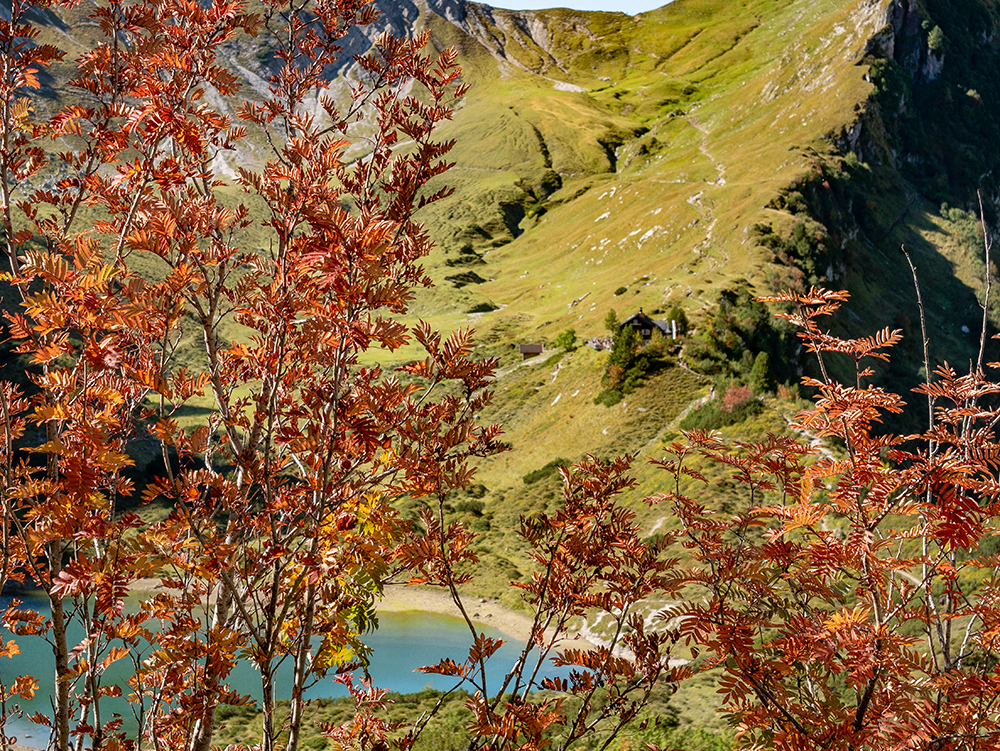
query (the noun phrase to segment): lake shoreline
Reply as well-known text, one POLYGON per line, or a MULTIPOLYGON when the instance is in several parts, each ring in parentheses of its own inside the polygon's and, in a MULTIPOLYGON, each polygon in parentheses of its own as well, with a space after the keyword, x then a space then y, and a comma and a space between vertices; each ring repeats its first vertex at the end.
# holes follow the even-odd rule
MULTIPOLYGON (((448 592, 444 590, 398 584, 385 586, 383 598, 377 603, 376 608, 379 612, 424 612, 461 617, 461 613, 448 592)), ((467 613, 473 622, 492 627, 521 642, 526 642, 530 639, 533 622, 531 616, 512 610, 493 598, 469 597, 463 600, 467 613)), ((146 578, 135 581, 130 587, 130 591, 137 593, 151 593, 164 589, 160 580, 155 578, 146 578)), ((573 641, 576 648, 590 649, 595 646, 578 633, 570 632, 562 641, 573 641)))
MULTIPOLYGON (((379 612, 397 612, 420 611, 461 617, 461 613, 448 592, 402 585, 390 585, 385 588, 384 597, 376 606, 379 612)), ((530 640, 533 620, 530 616, 513 610, 491 598, 470 598, 463 599, 463 603, 472 622, 492 627, 521 642, 530 640)), ((574 647, 582 649, 591 649, 595 646, 578 633, 572 632, 567 634, 562 641, 574 641, 574 647)), ((551 629, 546 635, 551 636, 551 629)))
MULTIPOLYGON (((461 613, 446 590, 402 585, 387 585, 383 597, 376 605, 378 613, 407 614, 419 618, 421 613, 456 617, 461 618, 461 613)), ((533 622, 531 617, 526 614, 512 610, 495 599, 469 596, 463 599, 463 603, 470 618, 475 624, 490 627, 519 642, 526 642, 530 639, 533 622)), ((152 595, 167 589, 159 578, 145 578, 133 582, 129 589, 131 593, 140 597, 152 595)), ((594 645, 577 633, 572 632, 565 635, 558 647, 563 648, 570 646, 579 649, 591 649, 594 645)), ((17 743, 0 746, 0 751, 40 751, 37 747, 17 743)), ((546 635, 553 635, 550 630, 546 635)))

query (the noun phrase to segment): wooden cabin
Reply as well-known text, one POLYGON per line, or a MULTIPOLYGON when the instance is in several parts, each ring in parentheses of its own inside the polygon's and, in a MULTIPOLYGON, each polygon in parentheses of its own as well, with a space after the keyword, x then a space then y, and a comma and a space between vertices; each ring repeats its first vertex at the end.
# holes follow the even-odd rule
POLYGON ((644 345, 651 340, 654 330, 658 330, 665 336, 669 338, 672 336, 672 331, 670 321, 659 321, 652 319, 640 308, 639 312, 621 322, 619 326, 619 330, 623 330, 625 326, 631 326, 641 338, 644 345))

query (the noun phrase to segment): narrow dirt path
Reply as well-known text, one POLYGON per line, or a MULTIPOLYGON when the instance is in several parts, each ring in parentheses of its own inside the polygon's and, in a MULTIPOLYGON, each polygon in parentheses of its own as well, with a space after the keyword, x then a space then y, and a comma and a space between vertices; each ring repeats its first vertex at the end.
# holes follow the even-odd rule
POLYGON ((528 367, 544 363, 552 357, 562 351, 558 347, 553 349, 544 351, 540 354, 509 367, 498 370, 495 378, 499 379, 511 373, 518 368, 528 367))
MULTIPOLYGON (((714 231, 718 219, 714 216, 714 206, 706 204, 703 198, 706 192, 702 190, 687 199, 686 202, 697 210, 708 223, 705 233, 705 239, 691 249, 696 256, 706 259, 709 265, 709 272, 729 262, 729 255, 719 247, 713 247, 714 231), (710 248, 715 253, 709 253, 710 248)), ((709 149, 709 136, 710 132, 695 116, 689 116, 684 120, 701 134, 699 151, 713 166, 716 172, 716 178, 706 184, 713 186, 723 186, 727 183, 725 176, 726 170, 724 164, 716 159, 709 149)))
POLYGON ((709 184, 722 186, 726 185, 725 175, 726 171, 724 164, 718 161, 711 153, 708 148, 708 138, 710 131, 696 118, 692 116, 686 118, 686 122, 701 133, 701 143, 698 150, 713 164, 717 174, 716 180, 709 184))

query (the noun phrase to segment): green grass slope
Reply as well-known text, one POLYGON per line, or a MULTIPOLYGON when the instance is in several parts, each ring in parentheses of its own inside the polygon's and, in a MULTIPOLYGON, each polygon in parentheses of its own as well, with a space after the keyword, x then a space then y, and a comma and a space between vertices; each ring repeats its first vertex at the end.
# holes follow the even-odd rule
MULTIPOLYGON (((692 313, 713 305, 716 291, 746 277, 761 291, 811 283, 850 288, 855 295, 854 315, 872 327, 901 324, 909 335, 916 313, 909 273, 898 248, 905 243, 924 273, 930 307, 964 317, 958 324, 975 324, 974 254, 926 191, 905 173, 905 165, 926 161, 920 153, 904 154, 895 117, 886 112, 887 60, 878 45, 894 38, 897 55, 928 55, 926 34, 907 37, 902 26, 913 25, 891 3, 681 0, 643 15, 489 11, 470 3, 464 29, 431 14, 427 19, 437 45, 457 44, 472 88, 445 134, 456 139, 455 168, 445 179, 456 188, 455 196, 429 209, 424 219, 441 246, 429 263, 438 288, 419 297, 418 310, 457 325, 466 311, 514 310, 523 316, 510 335, 549 340, 568 325, 587 335, 599 334, 606 310, 656 312, 678 303, 692 313), (791 249, 793 232, 807 237, 808 248, 791 249), (769 228, 777 242, 761 242, 761 227, 769 228)), ((952 360, 967 354, 967 347, 935 312, 935 327, 946 331, 943 352, 952 360)), ((943 193, 967 206, 968 185, 952 184, 943 193)), ((984 43, 975 55, 996 52, 984 43)), ((913 90, 925 84, 916 73, 913 90)))
MULTIPOLYGON (((966 124, 962 154, 989 136, 989 102, 976 92, 991 92, 987 64, 995 55, 993 42, 968 43, 970 33, 987 39, 996 22, 995 0, 975 0, 977 13, 936 0, 918 4, 914 20, 890 2, 850 0, 679 0, 640 16, 560 10, 516 12, 436 0, 381 2, 382 24, 399 34, 426 27, 436 48, 456 46, 470 90, 440 135, 455 140, 454 168, 440 180, 456 189, 453 196, 426 209, 423 218, 439 247, 426 263, 437 287, 419 295, 413 312, 446 328, 485 322, 509 309, 525 315, 508 331, 510 338, 549 338, 570 325, 586 336, 601 333, 600 321, 611 306, 626 316, 640 307, 654 313, 679 303, 691 314, 713 305, 717 290, 749 277, 760 289, 816 282, 852 288, 860 298, 856 314, 878 326, 892 324, 899 313, 915 318, 898 248, 904 242, 931 272, 931 301, 959 299, 974 312, 968 245, 938 208, 942 199, 967 208, 968 188, 980 175, 955 156, 936 171, 927 165, 946 161, 935 149, 946 126, 914 128, 911 122, 921 107, 942 109, 961 90, 961 106, 950 104, 949 116, 966 124), (950 47, 935 81, 919 79, 931 53, 928 30, 937 19, 943 22, 950 47), (775 251, 798 227, 813 239, 808 259, 775 251), (933 176, 935 191, 914 182, 904 167, 918 164, 933 176), (761 243, 760 227, 769 227, 779 242, 761 243), (940 250, 948 244, 966 250, 949 259, 940 250)), ((93 46, 95 28, 87 19, 89 1, 67 9, 39 11, 40 40, 65 46, 67 58, 47 73, 39 115, 73 99, 64 83, 76 56, 93 46)), ((245 96, 262 97, 273 58, 264 39, 239 39, 226 48, 227 66, 242 79, 245 96)), ((261 138, 251 133, 239 153, 220 160, 221 177, 230 162, 262 159, 261 138)), ((358 77, 349 57, 365 50, 369 37, 354 33, 345 45, 343 74, 358 77)), ((264 231, 247 233, 247 244, 265 246, 268 236, 264 231)), ((208 97, 227 112, 230 104, 208 97)))
MULTIPOLYGON (((457 166, 446 178, 456 189, 455 197, 428 210, 425 219, 441 246, 431 264, 440 288, 420 301, 428 312, 472 310, 478 305, 509 306, 529 314, 524 335, 547 337, 570 325, 595 335, 608 308, 657 310, 678 302, 694 311, 712 302, 714 290, 740 277, 758 277, 767 258, 749 233, 753 224, 770 220, 776 196, 836 151, 833 138, 851 126, 873 89, 860 61, 867 41, 886 22, 886 5, 843 2, 733 2, 682 0, 633 19, 617 14, 578 14, 572 26, 565 12, 532 14, 548 27, 561 57, 546 62, 535 58, 513 38, 505 38, 504 52, 524 67, 502 64, 465 37, 459 49, 466 55, 472 89, 446 133, 457 141, 453 156, 457 166), (556 79, 582 90, 559 91, 556 79), (622 300, 613 293, 624 285, 629 291, 622 300), (457 279, 456 267, 476 275, 457 279)), ((456 27, 438 22, 441 43, 456 43, 456 27)))

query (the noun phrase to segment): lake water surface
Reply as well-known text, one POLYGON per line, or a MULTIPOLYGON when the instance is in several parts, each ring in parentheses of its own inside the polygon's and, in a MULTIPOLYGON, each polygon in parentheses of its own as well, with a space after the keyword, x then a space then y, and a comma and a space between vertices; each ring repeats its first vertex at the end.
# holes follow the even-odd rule
MULTIPOLYGON (((471 643, 471 635, 464 621, 457 617, 418 611, 381 613, 379 630, 363 639, 373 649, 369 671, 375 685, 403 693, 417 692, 427 687, 446 689, 454 685, 456 679, 416 672, 416 668, 435 663, 446 657, 462 662, 471 643)), ((7 683, 20 673, 30 673, 38 677, 42 689, 32 702, 21 703, 28 713, 50 713, 50 697, 45 691, 54 669, 54 661, 48 644, 38 637, 16 637, 22 653, 15 658, 0 661, 0 678, 7 683)), ((507 642, 490 661, 487 680, 493 691, 498 689, 506 673, 514 664, 524 645, 487 626, 476 626, 479 630, 494 638, 505 638, 507 642)), ((47 737, 46 728, 21 721, 8 723, 7 735, 17 735, 21 744, 45 749, 47 737)), ((259 672, 245 662, 236 668, 229 680, 234 690, 260 698, 259 672)), ((308 698, 345 696, 348 692, 331 678, 307 691, 308 698)), ((112 664, 105 676, 106 685, 119 680, 124 685, 127 675, 125 668, 126 660, 112 664)), ((25 605, 48 615, 47 599, 29 594, 22 597, 25 605)), ((289 698, 291 689, 290 665, 278 686, 280 698, 289 698)), ((112 709, 127 718, 132 717, 126 701, 122 698, 112 709)), ((551 668, 546 675, 568 675, 568 669, 551 668)), ((0 607, 5 608, 10 604, 10 597, 0 597, 0 607)), ((6 631, 1 635, 5 641, 13 637, 6 631)))

